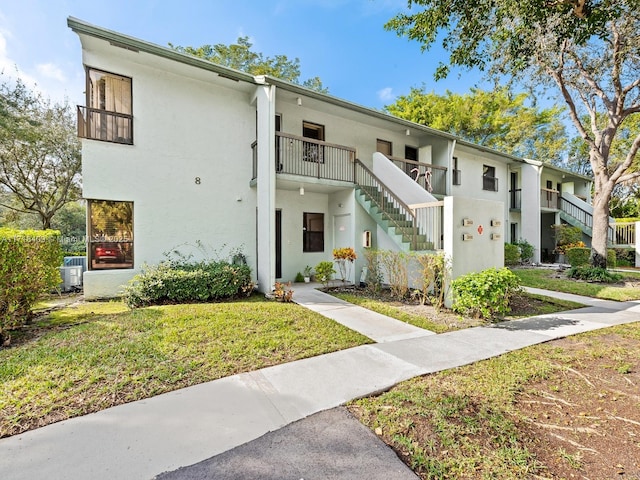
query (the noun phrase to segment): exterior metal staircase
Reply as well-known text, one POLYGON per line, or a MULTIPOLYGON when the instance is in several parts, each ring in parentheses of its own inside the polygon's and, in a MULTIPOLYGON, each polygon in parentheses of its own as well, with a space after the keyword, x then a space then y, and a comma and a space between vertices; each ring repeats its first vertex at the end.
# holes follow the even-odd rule
POLYGON ((369 214, 376 222, 403 251, 429 251, 434 250, 434 242, 428 240, 426 235, 420 232, 415 212, 401 200, 370 170, 358 160, 356 160, 356 200, 369 214))
MULTIPOLYGON (((583 233, 590 237, 593 237, 593 216, 587 204, 576 198, 569 197, 564 194, 559 199, 560 218, 568 224, 580 228, 583 233)), ((615 246, 615 234, 614 229, 610 226, 608 230, 608 243, 610 247, 615 246)), ((610 219, 610 224, 614 220, 610 219)))

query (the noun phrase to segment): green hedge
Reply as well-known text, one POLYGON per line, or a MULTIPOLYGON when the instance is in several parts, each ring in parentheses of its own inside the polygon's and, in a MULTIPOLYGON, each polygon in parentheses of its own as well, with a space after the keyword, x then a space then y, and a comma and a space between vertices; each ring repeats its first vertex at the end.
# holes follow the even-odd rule
MULTIPOLYGON (((571 267, 577 267, 590 264, 589 263, 591 248, 575 247, 567 250, 566 253, 567 260, 571 267)), ((616 251, 613 249, 607 249, 607 268, 616 268, 617 264, 617 260, 616 251)))
POLYGON ((512 296, 521 290, 518 277, 508 268, 491 268, 486 270, 470 273, 459 277, 452 281, 453 301, 452 310, 458 313, 471 315, 487 319, 506 314, 510 311, 510 301, 512 296))
POLYGON ((60 232, 51 230, 41 231, 0 228, 0 345, 10 339, 9 331, 25 324, 30 319, 33 306, 41 295, 60 285, 61 279, 59 268, 62 263, 62 252, 60 242, 60 232))
POLYGON ((250 294, 253 288, 250 268, 245 265, 236 265, 222 261, 190 263, 178 263, 167 261, 157 265, 145 267, 142 273, 136 275, 125 289, 124 296, 125 303, 131 308, 157 304, 215 301, 244 294, 250 294))
POLYGON ((504 243, 504 261, 505 265, 510 266, 517 265, 520 263, 521 259, 520 249, 519 249, 518 245, 513 244, 509 243, 504 243))

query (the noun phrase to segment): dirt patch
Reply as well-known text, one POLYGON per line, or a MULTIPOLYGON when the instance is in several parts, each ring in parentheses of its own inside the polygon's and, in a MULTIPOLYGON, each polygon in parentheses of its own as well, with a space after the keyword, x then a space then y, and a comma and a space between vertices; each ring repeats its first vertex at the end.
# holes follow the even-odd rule
POLYGON ((545 468, 542 474, 543 478, 610 479, 617 478, 640 479, 640 339, 631 339, 605 333, 597 336, 568 338, 552 342, 552 346, 571 358, 546 379, 528 385, 516 402, 517 414, 523 418, 522 435, 530 441, 530 448, 545 468))

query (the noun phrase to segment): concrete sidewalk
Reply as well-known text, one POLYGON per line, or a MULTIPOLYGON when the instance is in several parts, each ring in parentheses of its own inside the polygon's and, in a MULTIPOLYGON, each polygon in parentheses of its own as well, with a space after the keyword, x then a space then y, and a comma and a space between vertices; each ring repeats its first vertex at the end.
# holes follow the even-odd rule
MULTIPOLYGON (((297 287, 294 297, 299 303, 375 338, 379 343, 359 347, 229 377, 69 420, 0 440, 0 471, 6 480, 59 479, 145 479, 214 457, 283 427, 305 429, 292 423, 312 415, 339 406, 350 400, 385 390, 406 379, 470 363, 531 345, 574 334, 640 320, 640 302, 609 302, 538 290, 533 292, 577 301, 590 306, 575 310, 436 335, 348 304, 307 286, 297 287)), ((190 470, 183 468, 181 475, 169 478, 218 478, 202 476, 186 476, 190 470)), ((254 478, 237 471, 237 476, 220 478, 254 478)), ((330 460, 335 452, 330 451, 325 453, 330 460)), ((351 454, 352 461, 358 462, 358 455, 351 454)), ((234 452, 252 451, 245 447, 234 452)), ((356 475, 341 478, 366 478, 356 475)), ((314 478, 332 478, 317 474, 314 478)))

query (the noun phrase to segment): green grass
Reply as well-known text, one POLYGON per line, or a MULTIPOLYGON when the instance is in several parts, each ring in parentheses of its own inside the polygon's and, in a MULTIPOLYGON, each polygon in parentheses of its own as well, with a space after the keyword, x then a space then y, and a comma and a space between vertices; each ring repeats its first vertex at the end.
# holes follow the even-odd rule
POLYGON ((439 323, 431 321, 426 317, 405 312, 385 302, 357 295, 340 292, 330 293, 336 297, 348 302, 390 317, 436 333, 443 333, 451 330, 451 328, 439 323))
POLYGON ((159 306, 130 311, 120 302, 96 302, 54 312, 48 320, 38 322, 37 337, 13 348, 0 350, 0 437, 10 435, 55 421, 100 410, 118 404, 149 397, 165 392, 242 372, 369 343, 369 339, 298 305, 269 302, 255 298, 223 303, 159 306))
MULTIPOLYGON (((640 299, 640 289, 636 287, 625 287, 613 284, 608 284, 581 282, 565 278, 553 278, 557 271, 549 269, 519 269, 517 268, 512 270, 518 277, 522 285, 525 286, 550 290, 586 296, 602 299, 620 301, 627 301, 640 299)), ((624 276, 638 280, 638 274, 625 272, 624 276)))
MULTIPOLYGON (((409 380, 378 396, 361 399, 352 402, 347 406, 361 421, 384 439, 421 478, 486 478, 515 479, 546 478, 545 471, 528 447, 531 440, 525 435, 527 422, 517 413, 516 400, 520 392, 526 392, 529 384, 541 380, 567 377, 562 373, 568 368, 576 368, 589 357, 598 356, 611 359, 612 368, 634 363, 638 357, 638 348, 619 348, 612 351, 610 346, 603 347, 600 335, 618 336, 631 340, 640 340, 640 324, 632 324, 609 328, 604 332, 591 332, 568 338, 572 344, 564 350, 549 342, 458 368, 409 380)), ((574 379, 569 378, 565 381, 576 383, 574 379)), ((578 461, 573 456, 567 461, 578 461)))

